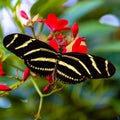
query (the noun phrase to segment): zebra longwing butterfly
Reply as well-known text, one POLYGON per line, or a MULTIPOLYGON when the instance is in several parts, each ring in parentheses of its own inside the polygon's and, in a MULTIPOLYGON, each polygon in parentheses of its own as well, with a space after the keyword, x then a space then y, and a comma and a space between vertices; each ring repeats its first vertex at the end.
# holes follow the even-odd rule
POLYGON ((19 34, 17 33, 15 34, 11 34, 5 37, 3 41, 4 46, 9 50, 22 59, 24 59, 24 61, 28 68, 32 69, 30 70, 40 75, 45 76, 51 75, 54 71, 55 75, 55 79, 62 81, 66 83, 75 83, 73 84, 79 83, 89 78, 92 79, 104 78, 108 78, 112 76, 115 72, 115 68, 112 63, 105 59, 100 57, 88 54, 77 53, 69 52, 64 54, 56 52, 52 47, 45 43, 39 40, 33 38, 29 36, 23 34, 19 34))

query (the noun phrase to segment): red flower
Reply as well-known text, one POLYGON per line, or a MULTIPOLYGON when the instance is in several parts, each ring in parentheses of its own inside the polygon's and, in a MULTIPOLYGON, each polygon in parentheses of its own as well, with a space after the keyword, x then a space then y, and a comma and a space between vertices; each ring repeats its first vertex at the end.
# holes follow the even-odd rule
POLYGON ((20 13, 21 17, 26 18, 24 19, 29 19, 29 18, 25 11, 23 10, 21 10, 20 13))
POLYGON ((30 69, 28 68, 27 67, 24 71, 23 79, 24 81, 28 78, 30 73, 30 69))
POLYGON ((44 20, 44 21, 49 29, 53 32, 64 30, 71 30, 69 29, 71 28, 67 27, 68 23, 68 20, 64 19, 59 20, 55 14, 49 14, 47 18, 47 19, 44 20))
POLYGON ((0 62, 0 76, 1 76, 5 75, 5 71, 4 73, 2 66, 2 62, 0 62))
POLYGON ((85 38, 80 38, 79 36, 78 40, 77 38, 72 47, 72 52, 76 52, 85 53, 86 54, 88 50, 86 46, 84 40, 85 42, 85 38), (84 44, 83 45, 83 43, 84 43, 84 44))
POLYGON ((74 39, 77 35, 79 30, 78 24, 76 23, 74 23, 72 27, 72 31, 74 39))
POLYGON ((0 91, 10 91, 12 89, 10 88, 6 85, 4 84, 0 84, 0 91))
POLYGON ((49 45, 54 48, 57 52, 59 51, 59 47, 62 47, 62 53, 66 53, 66 46, 65 48, 66 44, 66 41, 60 43, 63 45, 60 46, 56 40, 51 40, 48 42, 48 46, 49 45))

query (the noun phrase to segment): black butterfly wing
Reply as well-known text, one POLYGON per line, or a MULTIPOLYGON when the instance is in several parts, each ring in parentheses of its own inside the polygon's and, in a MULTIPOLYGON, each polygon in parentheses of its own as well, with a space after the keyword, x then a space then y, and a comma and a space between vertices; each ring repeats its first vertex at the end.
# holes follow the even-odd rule
POLYGON ((104 78, 108 78, 112 76, 115 72, 115 68, 112 64, 112 63, 105 59, 97 56, 87 54, 75 53, 65 53, 67 54, 63 54, 62 56, 58 61, 57 69, 57 73, 56 75, 58 79, 64 82, 69 83, 79 83, 89 78, 93 79, 104 78))
POLYGON ((9 50, 22 59, 24 59, 25 63, 31 70, 32 71, 41 75, 45 76, 50 75, 53 71, 55 66, 56 60, 56 54, 57 54, 55 50, 47 44, 43 42, 33 38, 26 35, 15 33, 17 34, 11 34, 5 37, 3 41, 4 46, 9 50))
POLYGON ((31 70, 32 71, 39 74, 43 76, 45 76, 49 75, 53 73, 54 70, 55 74, 55 77, 59 80, 63 81, 67 83, 79 83, 84 80, 88 78, 94 78, 92 79, 99 78, 106 78, 110 77, 114 74, 115 70, 114 66, 107 60, 103 59, 103 58, 87 54, 75 53, 67 53, 62 55, 58 53, 51 47, 47 44, 43 42, 33 38, 26 35, 20 34, 16 33, 18 34, 12 34, 5 37, 3 41, 4 46, 9 50, 15 54, 19 57, 23 59, 24 59, 25 63, 31 70))

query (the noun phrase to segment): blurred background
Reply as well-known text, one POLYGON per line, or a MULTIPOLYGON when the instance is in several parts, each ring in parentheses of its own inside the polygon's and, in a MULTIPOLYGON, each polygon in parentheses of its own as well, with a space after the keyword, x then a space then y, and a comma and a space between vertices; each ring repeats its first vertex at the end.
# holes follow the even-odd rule
MULTIPOLYGON (((110 60, 114 64, 116 68, 116 72, 114 76, 110 79, 88 80, 84 82, 77 85, 66 85, 62 91, 55 93, 50 96, 45 98, 44 101, 41 113, 42 117, 42 120, 104 120, 120 120, 120 73, 119 75, 120 67, 120 6, 120 0, 60 0, 58 3, 58 0, 4 0, 0 2, 0 52, 4 54, 3 69, 8 73, 6 74, 15 75, 16 69, 13 67, 18 66, 21 70, 25 70, 25 66, 21 60, 9 52, 3 47, 2 42, 4 36, 8 34, 17 32, 24 33, 29 33, 29 29, 26 29, 21 25, 18 13, 18 10, 22 9, 33 16, 38 13, 44 18, 50 13, 54 13, 60 18, 65 18, 69 20, 70 26, 76 21, 79 25, 79 36, 87 38, 86 43, 88 47, 90 55, 92 54, 103 57, 110 60)), ((34 87, 30 80, 27 80, 24 84, 17 89, 13 91, 11 91, 9 95, 0 96, 0 120, 34 120, 33 115, 38 109, 39 101, 39 97, 34 87)), ((15 80, 7 79, 4 77, 0 77, 0 83, 6 83, 8 86, 15 82, 15 80)), ((41 89, 47 83, 45 80, 41 80, 41 78, 36 78, 36 80, 41 89)), ((39 32, 39 26, 37 26, 35 31, 39 32)), ((22 76, 22 72, 19 72, 19 75, 22 76)))

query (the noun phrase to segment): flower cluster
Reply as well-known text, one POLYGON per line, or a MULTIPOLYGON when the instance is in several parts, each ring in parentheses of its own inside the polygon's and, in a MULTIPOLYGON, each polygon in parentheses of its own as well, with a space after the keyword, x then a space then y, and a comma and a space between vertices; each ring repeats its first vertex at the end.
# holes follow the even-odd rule
POLYGON ((87 48, 85 44, 85 38, 83 38, 79 36, 78 35, 79 28, 77 23, 74 23, 72 27, 73 28, 71 28, 67 26, 68 24, 68 20, 64 19, 60 19, 60 21, 55 14, 49 14, 47 18, 44 21, 45 24, 50 30, 51 31, 49 36, 48 39, 49 40, 48 44, 53 47, 57 52, 61 46, 62 50, 63 51, 59 51, 64 53, 67 52, 76 52, 85 53, 86 55, 87 51, 87 48), (72 30, 72 36, 73 37, 69 38, 63 34, 62 35, 62 31, 66 31, 67 30, 72 30))
POLYGON ((74 52, 85 53, 86 55, 87 51, 87 48, 85 42, 85 38, 81 37, 78 35, 79 27, 77 23, 74 23, 71 28, 69 26, 68 28, 68 23, 69 23, 67 19, 58 19, 56 15, 54 14, 49 14, 46 19, 40 19, 37 15, 32 18, 33 17, 28 17, 28 16, 25 11, 21 10, 20 13, 21 17, 24 17, 22 18, 27 19, 29 24, 24 25, 28 27, 31 25, 33 25, 33 23, 37 22, 42 23, 44 23, 50 31, 50 33, 47 39, 49 40, 48 44, 51 46, 57 51, 59 50, 59 47, 62 47, 62 51, 63 53, 68 52, 74 52), (69 38, 61 32, 64 31, 71 31, 72 33, 72 37, 70 38, 69 36, 69 38), (31 21, 31 24, 30 23, 31 21))

